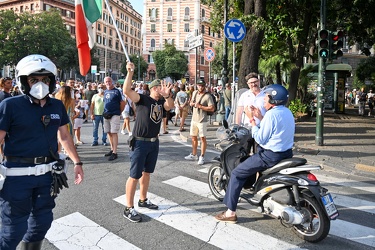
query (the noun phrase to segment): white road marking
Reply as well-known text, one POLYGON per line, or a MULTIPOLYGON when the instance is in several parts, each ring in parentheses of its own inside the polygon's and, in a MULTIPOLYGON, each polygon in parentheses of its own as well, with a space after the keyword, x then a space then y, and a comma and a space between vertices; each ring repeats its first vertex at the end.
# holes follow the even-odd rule
POLYGON ((59 249, 80 250, 105 250, 124 249, 135 250, 139 248, 121 238, 87 218, 79 213, 77 212, 54 220, 51 227, 47 233, 46 238, 59 249))
MULTIPOLYGON (((229 224, 215 221, 213 216, 180 205, 174 202, 150 193, 147 194, 154 203, 159 205, 159 210, 151 210, 144 208, 136 208, 139 212, 180 231, 195 237, 203 241, 222 249, 231 250, 264 249, 302 249, 297 246, 285 242, 270 236, 258 232, 236 224, 229 224)), ((125 195, 113 199, 125 206, 125 195)), ((140 195, 138 190, 136 195, 140 195)))
MULTIPOLYGON (((338 220, 331 221, 331 225, 330 234, 343 238, 348 239, 363 244, 374 247, 375 245, 375 229, 367 227, 337 219, 338 220)), ((167 184, 198 195, 203 197, 210 198, 214 199, 210 191, 207 183, 202 182, 189 178, 183 176, 179 176, 163 182, 167 184)), ((337 200, 346 204, 356 204, 354 200, 357 200, 357 204, 361 204, 361 200, 343 196, 337 200), (345 201, 346 198, 350 201, 345 201)), ((375 203, 371 202, 365 202, 371 208, 370 211, 374 211, 375 203)), ((350 207, 350 208, 359 210, 364 211, 359 207, 350 207)), ((251 208, 252 206, 252 211, 256 212, 256 209, 254 207, 247 203, 251 208)), ((239 206, 243 207, 244 203, 239 203, 239 206)), ((336 205, 342 205, 341 203, 336 205)), ((336 198, 335 201, 336 204, 336 198)))

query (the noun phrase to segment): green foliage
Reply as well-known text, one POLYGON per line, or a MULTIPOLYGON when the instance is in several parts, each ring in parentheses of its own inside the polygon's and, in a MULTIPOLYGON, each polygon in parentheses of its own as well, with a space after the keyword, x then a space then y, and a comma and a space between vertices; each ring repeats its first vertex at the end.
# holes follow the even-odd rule
MULTIPOLYGON (((134 70, 133 80, 138 80, 138 62, 139 58, 138 55, 134 54, 128 56, 131 62, 133 62, 135 67, 134 70)), ((147 72, 148 67, 148 63, 146 62, 142 56, 141 55, 139 63, 140 73, 140 78, 143 79, 143 74, 147 72)), ((126 76, 127 74, 126 64, 127 65, 126 59, 122 64, 121 68, 121 72, 126 76)))
POLYGON ((308 105, 303 103, 302 103, 300 99, 295 99, 290 102, 289 108, 291 111, 294 117, 298 117, 302 115, 302 114, 306 114, 306 112, 308 109, 308 105))
POLYGON ((41 54, 50 58, 60 68, 68 67, 71 68, 78 64, 76 59, 77 51, 74 40, 70 35, 57 9, 36 14, 25 12, 19 15, 10 10, 0 12, 0 65, 16 65, 20 59, 30 54, 41 54), (69 51, 73 50, 74 47, 76 52, 70 54, 69 51), (61 59, 61 57, 66 57, 61 59))
POLYGON ((375 57, 368 57, 367 59, 361 60, 356 69, 355 77, 358 86, 355 87, 359 87, 360 85, 364 85, 366 79, 367 80, 373 80, 371 81, 375 82, 375 57))
POLYGON ((177 80, 182 78, 188 70, 188 62, 183 51, 177 50, 175 46, 169 44, 165 44, 165 50, 159 50, 155 51, 152 55, 155 63, 157 73, 157 77, 161 79, 169 76, 173 79, 177 80))

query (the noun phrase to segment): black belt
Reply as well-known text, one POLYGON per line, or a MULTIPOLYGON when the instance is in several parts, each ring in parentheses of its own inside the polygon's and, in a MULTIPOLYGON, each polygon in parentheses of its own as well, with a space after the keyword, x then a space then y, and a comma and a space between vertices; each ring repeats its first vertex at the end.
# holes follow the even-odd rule
POLYGON ((32 164, 36 164, 34 165, 40 164, 44 164, 52 162, 56 160, 51 157, 46 156, 48 157, 41 156, 41 157, 30 158, 11 156, 5 156, 5 160, 9 162, 19 163, 32 164))
POLYGON ((135 140, 144 141, 154 142, 159 138, 157 137, 149 138, 139 137, 135 137, 135 140))

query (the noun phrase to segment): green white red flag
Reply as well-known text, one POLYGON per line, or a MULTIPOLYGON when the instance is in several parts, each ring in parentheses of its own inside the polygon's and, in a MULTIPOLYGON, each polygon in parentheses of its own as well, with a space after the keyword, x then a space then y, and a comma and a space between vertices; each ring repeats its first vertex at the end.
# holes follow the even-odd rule
POLYGON ((97 21, 101 17, 102 11, 102 0, 75 0, 75 16, 76 38, 76 43, 78 50, 79 64, 80 70, 80 74, 84 76, 87 74, 90 69, 91 65, 91 59, 90 50, 94 47, 95 40, 92 27, 93 23, 97 21))

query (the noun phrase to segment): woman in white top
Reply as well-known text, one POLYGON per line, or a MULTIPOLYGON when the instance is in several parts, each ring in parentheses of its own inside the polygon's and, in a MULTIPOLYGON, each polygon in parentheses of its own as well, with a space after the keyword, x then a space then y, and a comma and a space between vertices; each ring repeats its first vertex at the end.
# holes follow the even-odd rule
POLYGON ((135 106, 133 102, 128 98, 125 95, 126 104, 124 109, 122 115, 124 119, 123 125, 122 127, 121 134, 126 135, 124 134, 128 133, 130 137, 132 134, 130 124, 130 118, 133 117, 135 118, 136 117, 135 110, 135 106), (126 129, 127 131, 124 130, 126 129))

